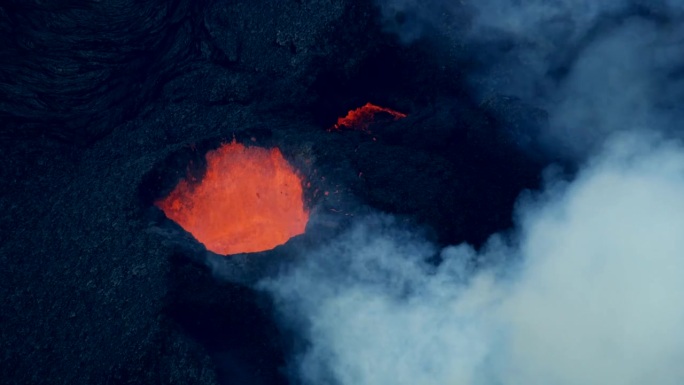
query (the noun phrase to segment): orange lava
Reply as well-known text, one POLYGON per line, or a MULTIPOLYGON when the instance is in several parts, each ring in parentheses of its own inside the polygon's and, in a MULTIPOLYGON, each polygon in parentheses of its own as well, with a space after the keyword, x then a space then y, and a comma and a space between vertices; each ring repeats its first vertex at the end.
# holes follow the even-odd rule
POLYGON ((391 109, 378 106, 367 102, 364 106, 353 110, 350 110, 346 116, 338 118, 337 123, 333 126, 332 130, 340 130, 344 127, 351 129, 358 129, 366 132, 370 132, 368 129, 369 125, 373 122, 376 114, 381 113, 386 113, 392 116, 394 120, 405 118, 407 115, 391 109))
POLYGON ((293 168, 284 158, 278 148, 269 149, 245 146, 234 141, 206 154, 207 167, 205 176, 198 182, 181 181, 169 195, 155 203, 167 216, 188 231, 209 250, 225 255, 269 250, 288 241, 292 237, 303 233, 309 217, 303 202, 302 181, 293 168))

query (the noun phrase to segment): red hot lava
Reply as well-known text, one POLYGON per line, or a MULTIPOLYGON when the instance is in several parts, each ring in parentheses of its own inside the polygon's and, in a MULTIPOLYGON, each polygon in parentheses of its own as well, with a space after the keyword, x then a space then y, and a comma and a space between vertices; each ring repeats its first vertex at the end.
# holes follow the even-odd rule
POLYGON ((373 122, 376 114, 381 113, 385 113, 391 115, 395 121, 396 120, 407 117, 407 115, 391 109, 378 106, 367 102, 364 106, 353 110, 350 110, 346 116, 338 118, 337 123, 330 130, 342 130, 343 126, 349 129, 358 129, 366 132, 370 132, 368 129, 369 125, 373 122))
POLYGON ((169 195, 155 203, 171 219, 180 225, 213 252, 226 255, 269 250, 304 232, 309 216, 303 201, 302 181, 293 168, 284 158, 278 148, 269 149, 245 146, 234 141, 206 154, 207 166, 205 175, 200 182, 181 181, 169 195))

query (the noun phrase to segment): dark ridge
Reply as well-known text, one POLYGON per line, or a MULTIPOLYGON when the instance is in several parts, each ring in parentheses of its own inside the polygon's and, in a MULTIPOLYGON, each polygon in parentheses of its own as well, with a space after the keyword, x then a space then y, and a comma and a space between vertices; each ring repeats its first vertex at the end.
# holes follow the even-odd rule
POLYGON ((171 73, 181 71, 196 55, 192 41, 181 37, 183 28, 192 28, 199 2, 179 0, 164 3, 121 0, 102 2, 79 0, 65 0, 53 2, 13 0, 0 5, 0 113, 5 123, 1 135, 5 137, 27 137, 43 135, 71 143, 84 144, 105 136, 117 125, 134 117, 144 103, 148 103, 171 73))

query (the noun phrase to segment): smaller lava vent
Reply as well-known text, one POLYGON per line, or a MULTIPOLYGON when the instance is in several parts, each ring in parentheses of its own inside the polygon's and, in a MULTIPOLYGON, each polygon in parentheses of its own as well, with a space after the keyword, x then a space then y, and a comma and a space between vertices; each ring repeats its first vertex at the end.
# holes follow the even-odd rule
POLYGON ((384 114, 395 120, 401 119, 407 117, 406 114, 370 103, 367 103, 363 106, 349 111, 346 116, 338 118, 336 124, 328 131, 339 131, 343 129, 347 129, 358 130, 370 133, 369 127, 374 121, 377 114, 384 114))

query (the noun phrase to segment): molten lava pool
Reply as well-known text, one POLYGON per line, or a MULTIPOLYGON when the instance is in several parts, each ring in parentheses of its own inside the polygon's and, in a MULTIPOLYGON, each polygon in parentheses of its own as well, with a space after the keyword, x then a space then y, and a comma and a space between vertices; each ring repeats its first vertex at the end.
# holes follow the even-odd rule
POLYGON ((154 203, 171 219, 188 231, 209 250, 219 254, 233 254, 265 251, 287 242, 291 237, 304 233, 309 216, 303 200, 302 180, 277 148, 270 149, 255 147, 248 147, 232 141, 206 154, 207 165, 205 174, 201 181, 181 180, 169 195, 154 203))

